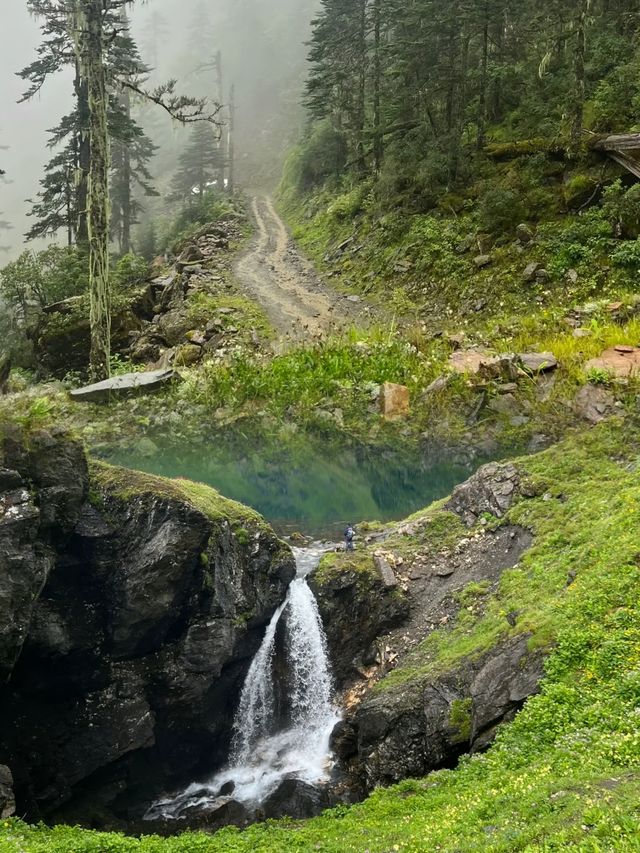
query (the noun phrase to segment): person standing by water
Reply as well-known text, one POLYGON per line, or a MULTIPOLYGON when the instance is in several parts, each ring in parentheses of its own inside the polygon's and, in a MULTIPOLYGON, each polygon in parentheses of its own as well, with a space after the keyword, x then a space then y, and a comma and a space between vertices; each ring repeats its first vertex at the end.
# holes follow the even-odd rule
POLYGON ((352 524, 348 524, 345 530, 344 536, 345 538, 345 551, 354 551, 354 546, 355 530, 352 524))

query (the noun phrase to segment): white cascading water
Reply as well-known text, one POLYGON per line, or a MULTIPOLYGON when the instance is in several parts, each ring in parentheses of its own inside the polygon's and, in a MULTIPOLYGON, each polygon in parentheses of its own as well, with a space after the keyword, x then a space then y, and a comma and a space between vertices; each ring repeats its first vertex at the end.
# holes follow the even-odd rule
POLYGON ((317 545, 307 549, 294 549, 298 575, 291 584, 285 600, 272 617, 261 645, 252 662, 243 687, 234 723, 234 733, 229 766, 203 784, 194 783, 175 798, 158 801, 147 812, 145 819, 173 819, 186 817, 190 811, 216 805, 223 786, 233 783, 232 798, 250 807, 256 807, 272 793, 283 779, 294 777, 311 784, 319 784, 327 780, 330 772, 330 735, 340 717, 332 700, 332 687, 326 640, 316 600, 305 579, 330 546, 317 545), (274 659, 278 627, 283 616, 285 621, 287 680, 287 698, 290 720, 286 728, 277 731, 276 690, 274 675, 274 659))

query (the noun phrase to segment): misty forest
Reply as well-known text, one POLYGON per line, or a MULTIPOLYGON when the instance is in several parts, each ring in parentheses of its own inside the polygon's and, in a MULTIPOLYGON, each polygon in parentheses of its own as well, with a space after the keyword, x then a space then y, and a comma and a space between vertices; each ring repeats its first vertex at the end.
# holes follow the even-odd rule
POLYGON ((640 840, 640 0, 12 0, 3 11, 0 78, 0 853, 144 853, 526 851, 639 851, 640 840))

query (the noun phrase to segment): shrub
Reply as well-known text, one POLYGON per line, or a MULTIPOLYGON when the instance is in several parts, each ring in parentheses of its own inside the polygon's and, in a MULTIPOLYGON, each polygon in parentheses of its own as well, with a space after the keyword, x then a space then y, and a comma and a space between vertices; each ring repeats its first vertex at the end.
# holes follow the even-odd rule
POLYGON ((87 257, 81 250, 53 245, 37 253, 29 250, 25 251, 14 261, 6 265, 0 272, 0 295, 10 307, 16 311, 23 321, 27 320, 31 311, 40 309, 48 305, 82 293, 87 289, 88 283, 87 257))
POLYGON ((132 253, 128 253, 121 258, 117 263, 113 275, 112 284, 117 288, 124 292, 141 284, 146 280, 148 272, 148 263, 144 257, 132 253))
POLYGON ((616 234, 620 236, 635 238, 640 235, 640 184, 635 184, 627 190, 623 186, 621 180, 618 180, 606 189, 603 195, 602 206, 603 214, 613 227, 616 234))
POLYGON ((290 154, 285 165, 283 181, 283 191, 291 188, 295 191, 305 192, 317 187, 330 178, 339 179, 345 167, 347 151, 345 137, 326 121, 317 125, 312 134, 290 154))
POLYGON ((524 217, 524 209, 519 195, 509 189, 496 188, 485 193, 480 200, 478 212, 481 226, 484 230, 494 234, 506 233, 513 230, 514 225, 524 217))
POLYGON ((234 212, 229 199, 214 190, 210 190, 201 197, 195 197, 188 206, 183 209, 169 225, 164 235, 159 241, 159 246, 163 251, 167 249, 175 253, 179 252, 184 244, 204 225, 218 221, 234 212))

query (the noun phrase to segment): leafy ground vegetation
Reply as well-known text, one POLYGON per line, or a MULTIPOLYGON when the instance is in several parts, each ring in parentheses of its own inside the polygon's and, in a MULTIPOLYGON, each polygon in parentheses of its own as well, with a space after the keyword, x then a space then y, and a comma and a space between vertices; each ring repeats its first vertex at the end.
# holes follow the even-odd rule
MULTIPOLYGON (((197 851, 369 851, 377 853, 436 850, 545 851, 572 849, 591 851, 640 850, 640 726, 640 652, 637 531, 640 520, 640 432, 637 425, 612 421, 586 434, 577 434, 542 454, 516 461, 539 488, 539 497, 522 499, 503 521, 525 525, 535 533, 534 545, 515 569, 505 572, 495 593, 468 589, 461 617, 420 651, 420 665, 388 675, 389 687, 400 678, 424 678, 511 633, 531 634, 531 646, 550 650, 541 693, 530 700, 512 724, 504 727, 488 753, 463 758, 458 768, 376 792, 359 806, 337 808, 313 820, 274 822, 245 830, 226 829, 213 836, 193 832, 169 839, 146 837, 139 839, 69 827, 29 827, 17 820, 6 820, 0 828, 0 849, 5 853, 174 853, 197 851), (520 613, 515 627, 504 616, 514 606, 520 613)), ((441 516, 439 506, 426 511, 441 516)))

